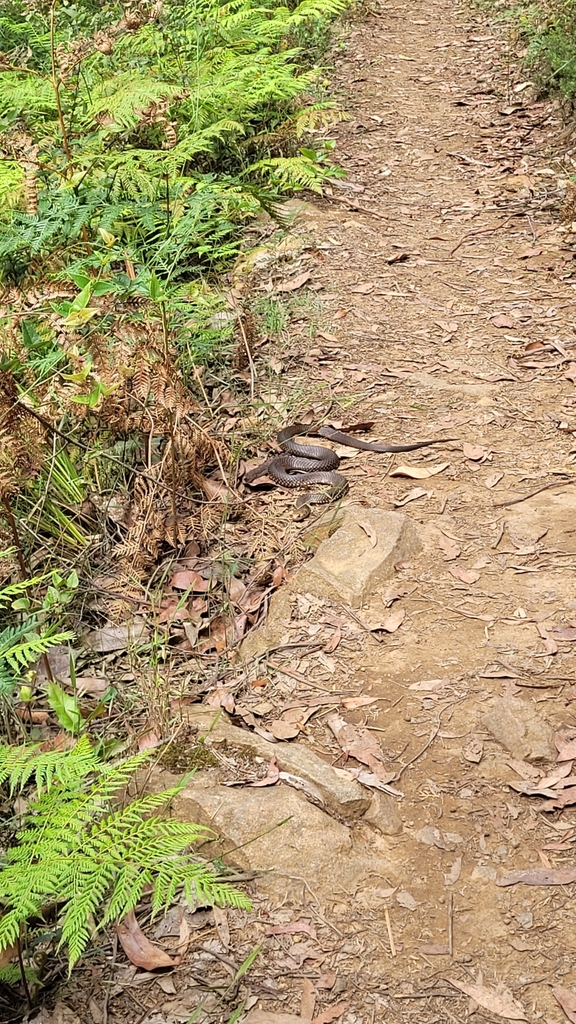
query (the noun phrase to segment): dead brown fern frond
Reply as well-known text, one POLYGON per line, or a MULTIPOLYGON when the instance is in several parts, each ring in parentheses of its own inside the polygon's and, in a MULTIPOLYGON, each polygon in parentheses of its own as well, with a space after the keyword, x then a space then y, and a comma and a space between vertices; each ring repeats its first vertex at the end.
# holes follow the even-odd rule
POLYGON ((38 474, 42 466, 44 454, 43 445, 44 433, 40 424, 28 414, 24 406, 20 403, 18 389, 13 374, 9 371, 3 371, 0 375, 0 479, 3 494, 15 493, 27 482, 38 474))

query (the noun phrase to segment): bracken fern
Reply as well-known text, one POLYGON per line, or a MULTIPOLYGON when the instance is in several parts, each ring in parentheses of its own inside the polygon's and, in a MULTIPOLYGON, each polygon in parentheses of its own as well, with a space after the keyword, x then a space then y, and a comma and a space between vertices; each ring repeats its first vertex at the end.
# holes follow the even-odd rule
POLYGON ((33 783, 36 791, 29 801, 25 817, 0 867, 0 904, 4 907, 0 923, 0 951, 16 942, 28 920, 41 917, 46 906, 56 906, 58 923, 61 930, 60 947, 66 947, 71 968, 81 956, 94 933, 133 910, 145 891, 152 891, 152 914, 168 908, 181 888, 191 905, 228 905, 249 908, 248 897, 225 882, 205 862, 192 855, 191 846, 212 836, 205 827, 170 819, 164 813, 170 801, 181 789, 185 782, 162 793, 142 796, 123 807, 116 807, 117 798, 147 759, 148 754, 139 754, 119 764, 104 763, 84 736, 69 750, 44 752, 34 747, 0 747, 0 784, 7 784, 12 795, 33 783))

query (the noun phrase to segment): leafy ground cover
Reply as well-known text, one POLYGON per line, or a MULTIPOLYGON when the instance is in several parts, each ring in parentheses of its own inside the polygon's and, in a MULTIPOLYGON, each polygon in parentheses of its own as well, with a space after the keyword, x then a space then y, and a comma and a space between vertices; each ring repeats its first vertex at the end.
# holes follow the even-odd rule
POLYGON ((153 812, 166 806, 175 793, 140 799, 118 812, 115 801, 144 758, 175 729, 175 695, 167 680, 174 665, 195 653, 195 671, 175 689, 201 692, 208 672, 258 618, 267 593, 283 580, 283 567, 259 547, 227 535, 227 523, 241 522, 244 508, 235 486, 240 457, 258 435, 267 404, 254 392, 253 351, 267 331, 278 334, 299 305, 291 300, 251 303, 249 264, 229 275, 235 260, 257 240, 281 242, 290 214, 284 203, 296 190, 316 190, 340 172, 332 164, 328 128, 341 117, 329 93, 322 61, 333 19, 345 10, 346 0, 309 0, 288 4, 243 0, 128 4, 13 0, 0 11, 0 611, 0 803, 2 810, 0 965, 11 1005, 33 1005, 56 961, 75 963, 98 929, 130 912, 144 892, 158 911, 184 883, 191 900, 248 906, 248 899, 191 852, 207 830, 168 823, 153 812), (103 662, 122 654, 138 683, 128 695, 102 672, 103 662), (234 430, 239 406, 251 412, 241 429, 234 430))

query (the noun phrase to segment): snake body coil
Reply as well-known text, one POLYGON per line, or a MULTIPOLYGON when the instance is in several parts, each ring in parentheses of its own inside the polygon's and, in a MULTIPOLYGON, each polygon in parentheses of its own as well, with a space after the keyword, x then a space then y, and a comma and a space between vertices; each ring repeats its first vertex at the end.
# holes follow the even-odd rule
POLYGON ((244 478, 247 484, 265 475, 271 477, 276 483, 288 488, 302 488, 312 484, 322 485, 324 490, 304 495, 298 500, 297 505, 326 503, 344 494, 348 488, 348 482, 337 470, 340 460, 336 453, 326 447, 318 445, 303 445, 292 440, 299 435, 314 434, 328 439, 336 443, 360 450, 382 453, 392 453, 407 452, 454 439, 439 439, 416 442, 406 445, 386 445, 364 441, 330 427, 315 428, 297 423, 282 429, 277 436, 277 440, 283 451, 247 473, 244 478))

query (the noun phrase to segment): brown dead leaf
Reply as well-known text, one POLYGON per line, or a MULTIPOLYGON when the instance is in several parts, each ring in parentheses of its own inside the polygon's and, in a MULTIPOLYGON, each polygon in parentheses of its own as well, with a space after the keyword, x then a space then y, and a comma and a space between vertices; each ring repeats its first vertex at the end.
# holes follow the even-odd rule
POLYGON ((148 750, 154 749, 162 744, 163 740, 152 728, 139 737, 138 742, 138 750, 141 752, 148 750))
POLYGON ((480 579, 480 574, 477 570, 469 569, 459 565, 454 566, 449 566, 448 570, 453 577, 462 582, 470 585, 476 582, 480 579))
POLYGON ((280 770, 276 762, 277 761, 274 755, 269 762, 267 774, 264 778, 249 784, 253 788, 260 788, 274 785, 278 782, 280 774, 280 770))
POLYGON ((351 1003, 348 1001, 343 1001, 326 1009, 312 1020, 311 1024, 332 1024, 332 1022, 340 1018, 349 1007, 351 1003))
POLYGON ((300 729, 298 726, 283 720, 275 720, 269 723, 269 727, 270 731, 275 738, 279 740, 284 740, 293 739, 299 735, 300 729))
POLYGON ((505 475, 501 472, 497 472, 489 475, 484 481, 485 487, 491 489, 495 487, 505 475))
POLYGON ((517 259, 529 259, 527 258, 538 256, 542 254, 543 250, 541 247, 532 247, 528 248, 518 255, 517 259))
POLYGON ((518 884, 523 884, 540 886, 559 885, 569 884, 576 881, 576 868, 570 867, 550 870, 542 869, 530 869, 511 872, 496 879, 496 884, 500 886, 506 886, 518 884))
POLYGON ((281 925, 272 925, 267 928, 265 934, 268 936, 282 934, 293 934, 302 932, 309 935, 314 940, 318 937, 314 925, 304 919, 300 919, 296 921, 281 925))
POLYGON ((552 988, 552 993, 564 1012, 567 1018, 574 1024, 576 1024, 576 994, 570 990, 559 986, 552 988))
POLYGON ((85 694, 97 697, 102 697, 105 693, 109 686, 109 682, 106 678, 100 677, 78 676, 76 679, 76 687, 77 693, 81 696, 85 694))
POLYGON ((217 708, 222 708, 231 714, 234 712, 235 704, 234 695, 225 687, 216 687, 207 697, 206 702, 209 706, 217 708))
POLYGON ((558 751, 558 761, 566 761, 576 759, 576 730, 567 728, 558 731, 554 737, 555 745, 558 751))
POLYGON ((344 698, 341 702, 346 709, 351 710, 370 705, 376 702, 378 698, 363 696, 357 696, 359 697, 344 698))
POLYGON ((570 806, 576 804, 576 786, 570 786, 554 796, 554 799, 547 801, 543 806, 543 810, 549 810, 560 809, 566 806, 570 806))
POLYGON ((337 741, 347 757, 352 757, 361 763, 368 765, 372 772, 380 778, 384 771, 382 764, 384 757, 382 749, 373 734, 366 729, 357 727, 348 723, 337 713, 333 713, 326 718, 326 723, 333 733, 337 741))
POLYGON ((366 282, 350 287, 349 290, 353 293, 364 294, 368 294, 373 291, 374 287, 375 287, 374 283, 366 282))
POLYGON ((320 976, 316 982, 316 988, 321 989, 331 990, 334 986, 337 979, 337 975, 335 971, 329 971, 320 976))
POLYGON ((304 977, 301 999, 301 1015, 303 1019, 303 1024, 311 1019, 314 1013, 316 1001, 316 992, 312 979, 304 977))
POLYGON ((401 507, 412 501, 422 497, 428 497, 432 492, 427 491, 421 487, 417 487, 412 489, 400 498, 394 501, 394 507, 401 507))
POLYGON ((463 446, 463 453, 466 458, 475 461, 484 461, 487 457, 489 453, 488 450, 481 446, 464 443, 463 446))
POLYGON ((417 584, 410 584, 403 586, 396 586, 388 588, 381 596, 382 601, 386 607, 392 606, 393 602, 411 594, 417 589, 417 584))
POLYGON ((379 628, 391 633, 396 631, 405 619, 406 613, 404 609, 398 608, 389 615, 380 623, 379 628))
POLYGON ((516 326, 516 322, 509 316, 505 314, 498 314, 490 318, 490 322, 497 328, 502 328, 511 329, 516 326))
POLYGON ((292 278, 286 279, 276 284, 275 291, 280 292, 291 292, 296 290, 303 286, 311 277, 311 271, 306 271, 292 278))
POLYGON ((242 581, 234 577, 231 577, 228 588, 228 594, 231 602, 236 605, 240 605, 241 602, 246 592, 246 586, 242 581))
POLYGON ((323 648, 324 653, 331 653, 336 650, 340 643, 342 638, 342 630, 340 626, 336 626, 333 633, 331 638, 327 642, 323 648))
POLYGON ((453 539, 442 534, 441 534, 438 542, 440 547, 444 552, 445 561, 450 561, 460 556, 461 550, 453 539))
POLYGON ((550 630, 551 636, 556 640, 573 642, 576 641, 576 627, 555 627, 550 630))
POLYGON ((176 572, 172 578, 171 583, 172 588, 185 591, 190 590, 200 593, 207 592, 210 588, 210 582, 206 580, 196 571, 192 569, 184 569, 176 572))
POLYGON ((570 363, 564 374, 565 379, 567 379, 576 384, 576 363, 572 362, 574 363, 570 363))
POLYGON ((172 957, 149 941, 141 930, 135 916, 134 911, 130 911, 118 925, 116 930, 120 944, 131 962, 136 966, 141 967, 148 971, 152 971, 158 968, 176 966, 181 962, 182 954, 172 957))
POLYGON ((449 465, 449 463, 443 463, 435 466, 427 467, 412 467, 405 465, 401 465, 390 472, 389 476, 393 477, 398 476, 408 477, 414 479, 427 479, 445 470, 449 465))
POLYGON ((461 982, 454 979, 447 979, 453 986, 466 994, 478 1004, 490 1012, 507 1019, 525 1021, 527 1018, 523 1007, 514 998, 511 992, 501 985, 495 989, 479 984, 461 982))

